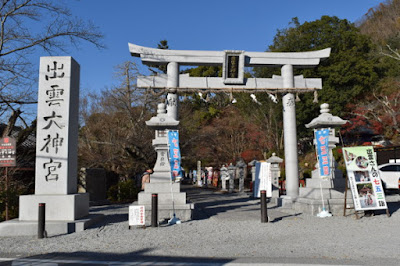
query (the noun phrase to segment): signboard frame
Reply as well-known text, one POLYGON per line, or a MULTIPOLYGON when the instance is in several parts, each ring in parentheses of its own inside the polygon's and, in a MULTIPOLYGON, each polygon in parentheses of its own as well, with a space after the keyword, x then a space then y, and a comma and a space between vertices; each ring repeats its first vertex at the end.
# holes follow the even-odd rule
POLYGON ((10 137, 5 137, 0 139, 0 167, 15 167, 16 165, 16 141, 14 138, 10 137))
POLYGON ((354 207, 355 211, 360 211, 388 209, 382 184, 377 167, 377 165, 374 151, 372 146, 360 146, 358 147, 353 147, 343 148, 343 154, 346 166, 347 174, 351 192, 352 192, 354 207))
POLYGON ((143 205, 130 205, 129 208, 129 219, 128 221, 130 230, 131 226, 145 226, 145 206, 143 205))
POLYGON ((256 173, 255 180, 253 188, 253 193, 254 197, 259 198, 260 198, 260 191, 262 190, 266 190, 266 195, 268 198, 272 197, 272 171, 271 164, 272 163, 263 161, 261 162, 256 162, 256 173))

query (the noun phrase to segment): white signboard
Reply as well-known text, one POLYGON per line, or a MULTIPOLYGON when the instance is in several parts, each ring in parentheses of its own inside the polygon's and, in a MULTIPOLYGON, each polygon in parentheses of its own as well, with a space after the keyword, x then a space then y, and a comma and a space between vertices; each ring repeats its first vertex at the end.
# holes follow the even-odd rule
POLYGON ((266 196, 268 197, 272 197, 272 180, 271 163, 267 162, 257 162, 256 165, 256 174, 253 187, 253 193, 254 197, 259 198, 260 196, 260 191, 262 190, 266 190, 266 196))
POLYGON ((139 206, 129 206, 129 226, 144 226, 145 224, 145 206, 141 205, 137 205, 139 206))
POLYGON ((377 165, 374 151, 372 146, 364 146, 358 147, 343 148, 343 150, 349 182, 353 197, 355 209, 356 211, 363 210, 387 209, 387 206, 381 180, 377 169, 377 165))

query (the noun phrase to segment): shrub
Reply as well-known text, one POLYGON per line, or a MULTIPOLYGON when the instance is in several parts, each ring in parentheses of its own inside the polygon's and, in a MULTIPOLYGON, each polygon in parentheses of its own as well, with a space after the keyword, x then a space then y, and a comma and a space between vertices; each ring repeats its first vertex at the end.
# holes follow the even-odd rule
POLYGON ((112 202, 128 202, 133 201, 137 199, 137 194, 139 193, 139 189, 136 188, 133 180, 129 180, 125 181, 121 181, 114 185, 110 187, 107 193, 108 195, 108 199, 112 202))

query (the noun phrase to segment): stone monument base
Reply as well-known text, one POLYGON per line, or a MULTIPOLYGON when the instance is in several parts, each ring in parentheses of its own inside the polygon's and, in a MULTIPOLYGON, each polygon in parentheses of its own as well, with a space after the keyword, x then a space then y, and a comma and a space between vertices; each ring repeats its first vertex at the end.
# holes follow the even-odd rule
POLYGON ((38 207, 39 203, 46 203, 46 221, 73 221, 89 215, 89 193, 80 193, 78 194, 56 195, 26 195, 20 196, 19 209, 19 221, 38 221, 38 207))
MULTIPOLYGON (((72 221, 45 221, 45 230, 48 236, 52 236, 71 233, 78 232, 82 231, 86 229, 91 225, 96 223, 103 219, 104 215, 100 214, 91 214, 84 218, 72 221)), ((0 236, 33 236, 38 235, 38 221, 22 221, 18 219, 11 220, 0 223, 0 236)))
POLYGON ((147 183, 145 186, 145 191, 140 192, 138 195, 138 200, 131 205, 141 205, 145 206, 145 221, 146 225, 151 225, 151 219, 152 194, 158 194, 158 218, 159 222, 172 218, 175 211, 177 219, 178 218, 182 221, 187 221, 192 219, 192 213, 194 208, 194 204, 188 203, 186 201, 186 192, 180 192, 180 183, 158 182, 160 183, 147 183))
POLYGON ((19 218, 0 223, 0 236, 33 236, 38 234, 38 213, 39 203, 46 203, 45 214, 45 229, 48 236, 72 233, 82 231, 92 224, 98 222, 105 215, 95 214, 89 215, 89 193, 78 193, 80 194, 58 195, 26 195, 20 196, 19 218))

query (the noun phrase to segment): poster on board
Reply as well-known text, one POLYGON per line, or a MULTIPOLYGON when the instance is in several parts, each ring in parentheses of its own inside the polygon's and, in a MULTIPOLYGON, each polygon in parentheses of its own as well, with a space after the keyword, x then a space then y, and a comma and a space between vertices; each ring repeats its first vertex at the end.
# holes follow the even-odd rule
POLYGON ((16 165, 16 140, 10 137, 0 138, 0 167, 15 167, 16 165))
POLYGON ((357 147, 343 148, 343 153, 345 161, 350 188, 352 192, 355 209, 356 211, 367 210, 388 209, 382 184, 377 167, 377 165, 374 151, 372 146, 363 146, 361 147, 357 147))
POLYGON ((145 206, 143 205, 132 205, 130 206, 129 207, 129 226, 144 226, 145 224, 145 206))
POLYGON ((254 182, 253 187, 253 196, 257 198, 260 198, 260 191, 262 190, 266 190, 266 196, 268 197, 272 197, 272 180, 271 163, 267 162, 257 162, 256 165, 256 173, 254 182))

